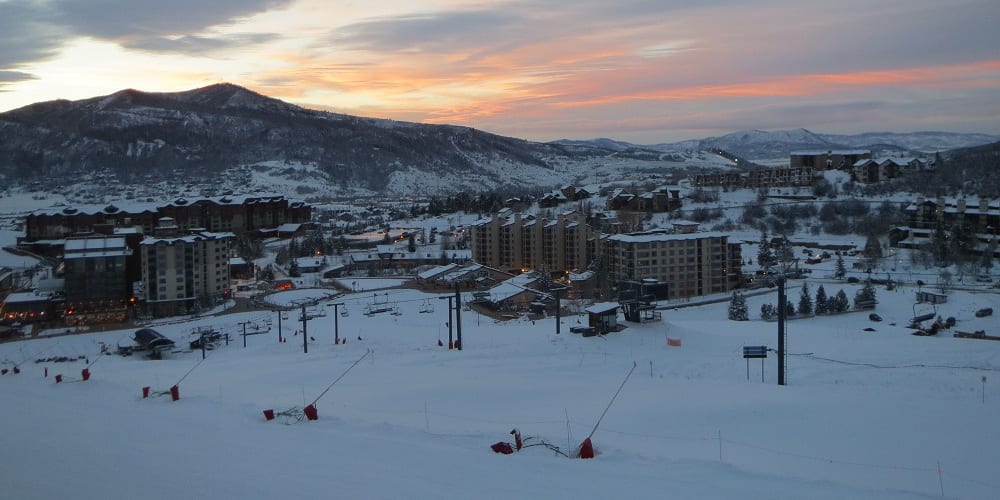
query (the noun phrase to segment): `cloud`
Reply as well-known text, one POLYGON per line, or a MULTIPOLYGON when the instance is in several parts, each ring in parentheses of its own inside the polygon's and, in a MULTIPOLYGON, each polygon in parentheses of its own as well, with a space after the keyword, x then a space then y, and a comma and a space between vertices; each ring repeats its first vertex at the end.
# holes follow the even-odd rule
POLYGON ((288 5, 292 0, 215 0, 208 2, 196 0, 146 1, 124 0, 64 0, 48 1, 26 0, 0 0, 0 69, 14 70, 23 65, 48 59, 56 55, 65 44, 80 36, 117 42, 127 47, 141 50, 175 52, 191 54, 272 40, 277 35, 266 33, 208 36, 195 34, 214 26, 224 25, 254 14, 288 5))
POLYGON ((17 71, 0 70, 0 92, 7 92, 6 87, 13 83, 23 81, 38 79, 34 74, 17 71))
POLYGON ((44 13, 33 4, 16 0, 0 2, 0 68, 12 68, 24 63, 47 58, 54 55, 63 42, 64 31, 46 22, 44 13))
POLYGON ((177 37, 162 37, 139 39, 121 43, 125 48, 150 52, 165 52, 192 55, 196 55, 208 52, 259 44, 278 39, 280 35, 273 33, 242 33, 222 35, 213 37, 194 35, 185 35, 177 37))
POLYGON ((52 11, 51 21, 65 27, 80 35, 109 40, 139 40, 173 35, 180 36, 200 32, 210 27, 230 23, 236 20, 290 4, 292 0, 173 0, 169 1, 155 0, 60 0, 45 5, 52 11))
POLYGON ((502 41, 507 43, 527 26, 526 20, 516 15, 495 10, 479 10, 418 14, 370 19, 339 28, 329 37, 331 41, 349 49, 385 52, 450 52, 474 45, 489 45, 502 41), (500 37, 499 33, 508 33, 507 37, 500 37))

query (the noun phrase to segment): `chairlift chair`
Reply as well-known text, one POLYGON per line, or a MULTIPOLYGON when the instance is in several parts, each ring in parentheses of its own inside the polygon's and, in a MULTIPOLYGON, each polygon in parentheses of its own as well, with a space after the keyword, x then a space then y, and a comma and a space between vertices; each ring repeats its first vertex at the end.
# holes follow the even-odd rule
POLYGON ((339 314, 343 317, 348 317, 349 315, 349 311, 346 305, 346 303, 341 310, 339 314))

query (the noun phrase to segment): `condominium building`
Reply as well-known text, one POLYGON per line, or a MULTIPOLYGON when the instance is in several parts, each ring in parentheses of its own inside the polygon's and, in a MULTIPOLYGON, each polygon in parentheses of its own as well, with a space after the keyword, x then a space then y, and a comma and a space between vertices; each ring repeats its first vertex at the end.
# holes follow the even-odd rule
POLYGON ((932 199, 918 197, 915 202, 909 205, 905 210, 909 225, 893 228, 890 232, 889 239, 890 245, 902 248, 920 248, 929 243, 935 230, 939 226, 949 233, 955 226, 961 226, 975 235, 976 242, 972 252, 981 254, 985 252, 1000 257, 1000 203, 982 197, 977 202, 964 199, 947 199, 943 197, 932 199))
POLYGON ((741 282, 741 255, 740 244, 729 242, 727 234, 718 232, 691 232, 690 224, 681 231, 660 230, 607 236, 602 239, 600 247, 602 255, 607 264, 608 279, 612 283, 653 279, 668 285, 668 298, 673 299, 726 292, 739 287, 741 282))
POLYGON ((845 170, 850 169, 857 161, 872 158, 871 150, 828 150, 826 151, 804 151, 792 152, 790 155, 790 167, 793 168, 809 167, 818 171, 827 170, 845 170))
POLYGON ((163 218, 152 237, 144 239, 141 245, 142 259, 142 278, 143 298, 148 311, 154 315, 174 315, 195 311, 215 304, 224 299, 230 292, 229 259, 235 237, 232 233, 217 233, 195 230, 183 235, 172 219, 163 218))
POLYGON ((202 228, 217 232, 232 232, 238 234, 267 229, 273 229, 283 224, 306 223, 310 221, 312 209, 306 202, 289 200, 280 195, 229 195, 215 198, 192 199, 180 198, 163 204, 126 202, 104 206, 80 207, 62 207, 42 209, 28 215, 25 221, 25 236, 19 239, 19 244, 38 241, 64 238, 75 233, 96 231, 99 226, 127 227, 136 226, 141 227, 144 234, 151 234, 159 219, 166 217, 173 218, 180 229, 202 228))
POLYGON ((97 235, 94 236, 67 238, 64 247, 64 283, 65 303, 63 312, 66 320, 75 323, 117 321, 124 320, 131 292, 126 269, 127 262, 134 252, 126 245, 126 236, 114 235, 97 235))
POLYGON ((586 223, 583 214, 572 212, 563 213, 552 219, 517 213, 504 209, 488 218, 477 221, 472 227, 472 255, 477 262, 484 265, 517 273, 527 269, 545 270, 551 273, 563 273, 576 269, 586 268, 593 253, 594 233, 586 223))

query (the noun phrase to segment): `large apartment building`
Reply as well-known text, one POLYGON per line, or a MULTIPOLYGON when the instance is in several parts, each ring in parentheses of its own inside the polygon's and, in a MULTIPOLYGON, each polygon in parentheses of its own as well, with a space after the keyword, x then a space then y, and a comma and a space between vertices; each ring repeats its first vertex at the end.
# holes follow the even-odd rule
POLYGON ((919 197, 905 209, 909 225, 895 228, 890 233, 890 244, 902 248, 920 248, 931 241, 932 234, 939 225, 947 232, 954 226, 964 226, 974 233, 977 241, 974 251, 980 253, 989 252, 994 255, 1000 255, 1000 202, 982 198, 975 202, 971 202, 965 199, 948 199, 941 197, 930 199, 919 197))
POLYGON ((235 237, 233 233, 218 233, 206 231, 194 231, 183 233, 173 220, 164 217, 152 237, 147 238, 141 243, 142 261, 142 280, 143 298, 148 312, 156 316, 182 314, 210 306, 224 299, 230 292, 229 259, 235 237))
POLYGON ((725 292, 738 288, 741 283, 741 267, 742 261, 740 244, 729 242, 727 234, 718 232, 693 232, 697 228, 686 225, 682 232, 661 230, 605 236, 601 241, 601 254, 606 262, 609 282, 614 283, 652 279, 668 285, 668 299, 674 299, 725 292))
POLYGON ((121 203, 98 207, 58 207, 39 210, 27 216, 25 222, 25 236, 19 239, 19 243, 58 239, 77 233, 98 231, 101 226, 123 227, 140 226, 144 234, 151 234, 161 218, 170 216, 181 230, 200 228, 215 232, 232 232, 238 234, 265 229, 273 229, 283 224, 307 223, 311 220, 312 207, 304 202, 290 200, 280 195, 230 195, 221 197, 190 200, 179 198, 164 204, 144 203, 121 203))
POLYGON ((790 153, 790 168, 799 168, 806 167, 814 169, 817 171, 830 170, 848 170, 858 161, 872 158, 872 153, 868 150, 829 150, 825 151, 800 151, 790 153))
POLYGON ((67 238, 64 247, 64 287, 65 301, 63 313, 66 320, 76 323, 120 321, 125 319, 131 291, 127 271, 127 264, 133 253, 126 243, 126 237, 121 235, 97 235, 85 237, 67 238))
POLYGON ((799 166, 791 168, 759 169, 750 170, 746 172, 731 172, 721 171, 695 175, 694 185, 698 187, 720 186, 738 188, 803 187, 812 186, 815 182, 814 167, 799 166))
POLYGON ((587 267, 593 252, 594 233, 587 224, 583 214, 572 212, 563 213, 552 219, 521 214, 504 209, 488 218, 477 221, 472 227, 472 257, 480 264, 517 273, 527 269, 543 270, 552 273, 562 273, 587 267))

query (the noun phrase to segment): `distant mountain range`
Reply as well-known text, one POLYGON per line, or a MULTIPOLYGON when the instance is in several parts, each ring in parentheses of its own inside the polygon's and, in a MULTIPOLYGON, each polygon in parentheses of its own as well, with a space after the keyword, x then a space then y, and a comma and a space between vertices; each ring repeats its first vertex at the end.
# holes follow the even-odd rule
POLYGON ((787 159, 791 152, 796 151, 843 149, 871 149, 876 156, 905 155, 927 155, 937 152, 980 145, 1000 141, 1000 137, 983 134, 939 132, 922 132, 906 133, 876 132, 851 135, 821 134, 801 129, 771 131, 751 130, 736 132, 722 136, 671 143, 639 145, 604 138, 587 141, 561 140, 554 143, 566 145, 587 146, 622 151, 637 149, 648 149, 664 152, 674 152, 690 150, 711 151, 718 150, 753 160, 776 159, 787 159))
POLYGON ((761 130, 746 130, 717 137, 660 144, 640 145, 609 139, 595 139, 588 141, 559 140, 557 144, 582 146, 586 145, 618 151, 637 149, 650 149, 663 152, 673 152, 691 150, 710 151, 719 150, 753 160, 786 159, 792 151, 824 151, 832 149, 870 149, 877 157, 902 154, 921 156, 937 152, 980 145, 1000 141, 1000 137, 983 134, 965 134, 949 132, 914 132, 910 133, 878 132, 851 135, 819 134, 802 128, 792 130, 778 130, 769 132, 761 130))
POLYGON ((422 124, 360 117, 306 109, 230 84, 220 84, 183 92, 151 93, 128 89, 106 96, 75 101, 59 100, 34 104, 0 114, 0 182, 41 181, 68 184, 88 172, 110 171, 123 183, 140 184, 162 179, 211 180, 231 168, 246 166, 306 165, 318 174, 311 182, 337 187, 342 192, 356 192, 423 195, 513 187, 546 187, 573 182, 586 183, 611 178, 625 170, 647 172, 684 167, 726 168, 737 159, 787 158, 789 151, 864 148, 890 154, 930 152, 993 142, 998 138, 986 135, 927 132, 906 134, 880 133, 849 135, 817 134, 804 129, 772 132, 747 131, 716 137, 668 144, 638 145, 607 139, 539 143, 496 135, 466 127, 422 124))

